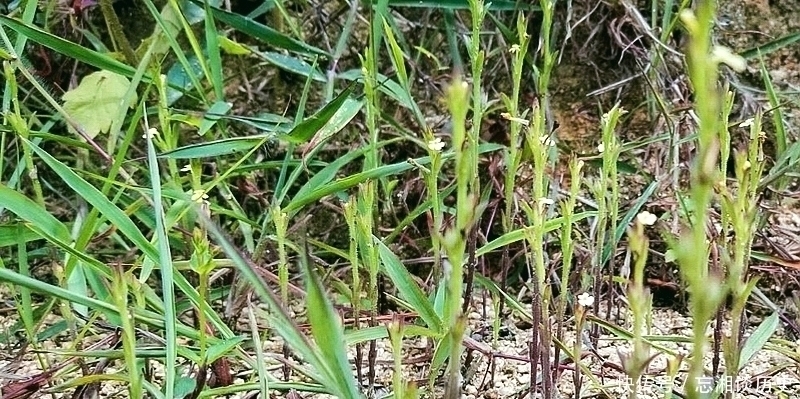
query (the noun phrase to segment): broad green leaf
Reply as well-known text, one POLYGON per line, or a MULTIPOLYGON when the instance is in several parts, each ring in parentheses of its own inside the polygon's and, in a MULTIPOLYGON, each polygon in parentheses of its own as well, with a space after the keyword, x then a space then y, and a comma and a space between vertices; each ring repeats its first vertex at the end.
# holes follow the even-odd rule
POLYGON ((167 72, 167 77, 166 82, 168 86, 167 91, 167 105, 172 105, 186 93, 190 91, 194 86, 194 82, 198 80, 203 74, 202 65, 198 58, 192 54, 186 57, 186 64, 190 70, 189 71, 179 62, 174 63, 167 72))
POLYGON ((181 376, 175 381, 174 390, 174 399, 181 399, 188 396, 192 394, 195 389, 196 385, 196 381, 194 378, 187 376, 181 376))
POLYGON ((325 141, 335 134, 342 130, 358 113, 362 108, 364 104, 363 101, 355 100, 351 98, 346 98, 344 102, 341 106, 331 117, 318 131, 315 136, 314 141, 319 144, 321 142, 325 141))
POLYGON ((130 81, 125 77, 115 73, 103 70, 89 74, 82 79, 80 84, 75 88, 66 92, 63 96, 64 103, 63 108, 70 116, 84 128, 89 137, 93 138, 100 133, 107 133, 114 122, 120 117, 118 110, 123 99, 130 86, 130 81))

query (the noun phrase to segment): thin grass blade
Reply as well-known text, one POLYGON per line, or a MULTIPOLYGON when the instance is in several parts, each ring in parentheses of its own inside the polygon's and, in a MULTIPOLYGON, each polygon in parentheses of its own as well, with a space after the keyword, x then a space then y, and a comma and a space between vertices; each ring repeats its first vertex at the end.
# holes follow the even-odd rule
MULTIPOLYGON (((323 50, 294 39, 287 36, 282 33, 256 21, 238 14, 228 12, 215 7, 209 7, 214 18, 224 23, 245 34, 265 42, 276 47, 291 51, 308 55, 318 55, 327 57, 330 55, 323 50)), ((196 4, 203 4, 200 1, 192 0, 196 4)))
POLYGON ((351 398, 356 399, 361 397, 347 357, 343 327, 339 316, 326 296, 322 283, 310 264, 308 253, 301 255, 301 265, 304 271, 306 283, 308 316, 311 326, 312 334, 321 352, 321 359, 325 364, 326 368, 335 384, 336 395, 341 398, 351 398))
POLYGON ((389 277, 399 292, 402 298, 411 305, 411 310, 418 312, 428 328, 437 333, 441 333, 444 328, 443 322, 434 309, 428 298, 412 276, 405 267, 397 256, 382 242, 376 237, 374 237, 374 244, 378 246, 378 250, 384 271, 389 277))

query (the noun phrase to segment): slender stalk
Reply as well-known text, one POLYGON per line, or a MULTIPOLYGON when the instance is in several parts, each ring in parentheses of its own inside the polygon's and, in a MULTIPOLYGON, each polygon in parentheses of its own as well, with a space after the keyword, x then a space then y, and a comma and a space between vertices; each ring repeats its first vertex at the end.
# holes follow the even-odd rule
POLYGON ((693 330, 694 342, 686 386, 687 396, 691 399, 703 397, 698 387, 704 374, 703 360, 707 345, 705 334, 708 324, 725 297, 727 287, 723 286, 720 275, 709 273, 709 245, 707 241, 706 226, 714 188, 720 178, 719 169, 720 138, 722 98, 718 84, 718 64, 724 62, 737 69, 744 67, 744 61, 731 54, 729 50, 719 47, 712 48, 711 37, 717 1, 705 0, 696 3, 695 11, 683 10, 679 16, 689 34, 690 41, 687 50, 687 67, 695 98, 694 110, 698 118, 697 143, 697 156, 691 170, 691 195, 693 214, 689 221, 691 227, 674 246, 683 279, 687 282, 691 298, 689 307, 693 318, 693 330))

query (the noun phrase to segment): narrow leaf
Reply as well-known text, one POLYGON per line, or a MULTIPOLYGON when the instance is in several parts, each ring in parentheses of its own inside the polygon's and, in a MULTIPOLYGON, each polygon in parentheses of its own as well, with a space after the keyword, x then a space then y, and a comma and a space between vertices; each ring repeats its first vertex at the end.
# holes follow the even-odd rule
POLYGON ((344 330, 339 316, 326 296, 323 286, 314 269, 310 265, 309 254, 301 254, 301 264, 305 275, 307 295, 306 299, 307 303, 308 318, 311 325, 312 334, 322 354, 321 358, 330 374, 330 380, 335 382, 335 386, 329 387, 336 390, 335 396, 342 398, 357 398, 361 397, 356 384, 347 355, 345 344, 344 330))
POLYGON ((352 83, 349 87, 344 90, 335 98, 318 111, 295 126, 284 138, 291 143, 298 144, 306 142, 314 136, 319 130, 323 128, 342 106, 349 97, 353 89, 352 83))
POLYGON ((196 144, 187 145, 161 154, 158 158, 179 159, 195 159, 213 157, 239 152, 244 152, 249 151, 253 148, 264 144, 270 139, 276 137, 273 135, 256 135, 254 136, 229 138, 196 144))
MULTIPOLYGON (((467 0, 389 0, 387 4, 391 7, 402 7, 425 8, 437 9, 458 10, 468 10, 470 7, 470 2, 467 0)), ((539 10, 540 8, 526 2, 512 1, 492 1, 486 3, 486 7, 491 11, 539 10)))
POLYGON ((127 237, 138 247, 153 260, 157 261, 159 256, 153 245, 146 239, 140 230, 127 215, 107 198, 96 188, 77 175, 74 171, 53 157, 44 150, 31 144, 31 147, 42 160, 61 177, 63 181, 85 200, 100 211, 109 221, 113 225, 123 234, 127 237))
POLYGON ((775 312, 761 322, 757 328, 753 332, 746 340, 740 353, 739 368, 740 371, 747 365, 750 360, 757 352, 761 350, 777 330, 779 326, 779 316, 777 312, 775 312))
MULTIPOLYGON (((311 55, 330 56, 325 51, 287 36, 282 33, 256 21, 238 14, 228 12, 215 7, 209 7, 214 18, 228 25, 241 32, 260 40, 273 46, 295 52, 311 55)), ((203 4, 197 0, 192 0, 197 4, 203 4)))
MULTIPOLYGON (((49 232, 60 240, 67 242, 70 240, 70 233, 66 226, 58 220, 49 212, 27 197, 16 191, 11 189, 4 185, 0 185, 0 207, 7 209, 26 222, 43 230, 49 232)), ((22 226, 18 226, 25 231, 30 231, 22 226)))
POLYGON ((412 310, 418 312, 428 328, 436 332, 442 333, 443 328, 443 324, 424 292, 396 255, 382 242, 376 237, 374 237, 374 242, 377 246, 384 272, 387 274, 400 294, 401 298, 409 302, 412 306, 412 310))
MULTIPOLYGON (((0 15, 0 24, 8 26, 19 34, 57 52, 92 66, 128 77, 132 77, 135 73, 135 69, 104 54, 91 50, 69 41, 46 32, 34 26, 29 25, 20 20, 2 15, 0 15)), ((143 80, 149 82, 151 78, 147 77, 143 80)))
POLYGON ((318 82, 326 82, 327 80, 326 76, 318 69, 309 64, 303 60, 293 56, 272 52, 267 51, 255 53, 267 61, 280 68, 286 71, 310 78, 318 82))

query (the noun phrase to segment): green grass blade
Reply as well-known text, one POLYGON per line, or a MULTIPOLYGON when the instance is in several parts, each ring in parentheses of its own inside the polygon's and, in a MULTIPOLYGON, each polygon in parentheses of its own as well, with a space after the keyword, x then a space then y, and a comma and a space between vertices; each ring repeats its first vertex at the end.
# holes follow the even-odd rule
MULTIPOLYGON (((250 18, 237 14, 228 12, 215 7, 209 7, 214 18, 226 24, 243 33, 276 47, 291 51, 308 55, 317 55, 329 57, 328 53, 320 49, 289 37, 280 32, 258 22, 250 18)), ((200 1, 192 0, 196 4, 202 4, 200 1)))
MULTIPOLYGON (((295 196, 289 204, 284 209, 286 212, 291 214, 301 209, 305 206, 327 196, 355 186, 369 179, 374 179, 399 174, 411 169, 418 165, 424 166, 430 163, 430 157, 425 156, 413 160, 413 164, 406 161, 394 164, 381 166, 345 177, 324 185, 312 189, 308 191, 303 195, 295 196)), ((479 153, 493 152, 504 148, 501 144, 487 143, 479 146, 479 153)), ((444 160, 451 159, 455 154, 451 151, 441 154, 444 160)))
POLYGON ((254 52, 254 53, 270 63, 284 70, 313 80, 317 82, 326 82, 327 80, 326 76, 318 69, 303 60, 293 56, 269 51, 265 51, 261 52, 254 52))
POLYGON ((792 44, 800 40, 800 32, 795 32, 756 47, 741 52, 740 55, 747 60, 766 55, 779 50, 792 44))
MULTIPOLYGON (((255 271, 241 253, 216 225, 208 219, 205 215, 201 214, 202 225, 206 228, 210 236, 221 248, 241 274, 242 278, 247 282, 268 306, 270 311, 267 315, 267 320, 269 324, 286 342, 291 348, 314 367, 314 371, 308 373, 310 378, 321 383, 324 387, 329 387, 333 384, 325 370, 324 362, 320 357, 319 351, 311 343, 288 314, 262 276, 255 271)), ((270 385, 277 389, 275 385, 270 385)))
POLYGON ((746 340, 740 352, 739 371, 743 369, 757 352, 761 350, 777 330, 780 325, 779 314, 776 312, 764 319, 746 340))
POLYGON ((220 156, 238 152, 245 152, 261 146, 274 137, 274 135, 255 135, 257 136, 239 137, 218 140, 189 145, 172 150, 159 155, 159 158, 176 159, 197 159, 220 156))
MULTIPOLYGON (((468 0, 388 0, 388 6, 393 7, 401 7, 424 8, 452 10, 466 10, 470 9, 470 4, 468 0)), ((493 1, 487 2, 486 7, 491 11, 516 11, 523 10, 527 11, 538 10, 541 8, 527 2, 511 1, 493 1)), ((373 5, 377 1, 373 0, 373 5)))
MULTIPOLYGON (((160 30, 154 34, 154 40, 158 40, 162 34, 165 37, 168 44, 182 66, 193 86, 196 90, 200 99, 207 103, 207 99, 196 74, 188 72, 194 70, 195 65, 190 64, 189 59, 178 42, 176 35, 179 34, 179 25, 186 20, 180 14, 168 5, 163 12, 159 12, 151 0, 145 0, 143 3, 150 12, 160 30)), ((195 54, 196 64, 205 75, 207 70, 205 60, 200 58, 195 54)))
POLYGON ((772 115, 773 123, 775 131, 775 138, 774 142, 775 146, 775 158, 781 158, 788 148, 788 139, 785 128, 784 119, 783 120, 784 115, 777 92, 776 91, 768 71, 762 57, 760 64, 760 70, 770 106, 773 110, 772 115))
POLYGON ((158 252, 155 248, 145 237, 139 229, 125 213, 105 197, 100 191, 79 176, 71 169, 56 159, 44 150, 36 146, 31 145, 31 147, 42 160, 61 177, 63 181, 85 200, 107 217, 110 223, 114 225, 121 233, 127 237, 148 256, 156 262, 159 258, 158 252))
POLYGON ((331 381, 335 381, 335 386, 329 388, 335 388, 336 396, 343 398, 358 398, 362 397, 359 392, 347 356, 343 327, 339 316, 326 296, 322 283, 310 263, 309 254, 301 254, 301 263, 305 276, 306 283, 308 319, 311 325, 312 334, 321 352, 321 358, 324 362, 331 381))
POLYGON ((208 77, 214 89, 216 99, 219 103, 225 98, 224 91, 224 83, 220 50, 219 38, 213 14, 209 12, 209 2, 204 2, 205 10, 205 28, 206 50, 208 58, 208 67, 210 75, 208 77))
MULTIPOLYGON (((476 250, 476 256, 483 256, 493 251, 525 239, 526 235, 531 227, 524 227, 509 232, 487 243, 476 250)), ((564 217, 558 217, 548 220, 544 224, 544 232, 549 232, 560 228, 564 221, 564 217)), ((597 212, 591 211, 574 214, 571 219, 574 223, 597 214, 597 212)))
POLYGON ((0 226, 0 248, 15 245, 20 241, 27 243, 30 242, 45 239, 41 235, 27 227, 26 225, 15 224, 11 225, 6 225, 0 226))
MULTIPOLYGON (((57 52, 87 64, 125 76, 129 78, 134 75, 135 69, 110 57, 89 49, 46 32, 36 27, 28 25, 17 19, 0 15, 0 25, 8 26, 19 34, 57 52)), ((149 77, 146 77, 145 81, 149 81, 149 77)))
MULTIPOLYGON (((102 214, 124 235, 149 258, 157 263, 161 262, 159 251, 147 240, 143 234, 126 214, 109 200, 98 190, 76 174, 68 167, 37 146, 30 146, 69 186, 102 214)), ((175 273, 175 283, 186 296, 205 313, 216 329, 225 337, 233 336, 232 332, 222 321, 217 313, 212 310, 208 304, 200 300, 198 293, 181 274, 175 273)))
POLYGON ((441 319, 434 309, 428 298, 423 291, 414 278, 408 271, 397 256, 382 242, 376 237, 374 237, 374 244, 378 246, 378 250, 384 271, 389 277, 399 292, 402 298, 411 305, 411 310, 418 312, 428 328, 435 332, 441 333, 444 327, 441 319))
POLYGON ((58 220, 50 213, 32 200, 28 198, 16 191, 11 189, 4 185, 0 185, 0 206, 10 211, 26 222, 40 229, 48 232, 60 240, 67 242, 71 239, 69 231, 65 225, 58 220))
POLYGON ((219 100, 209 107, 209 111, 205 114, 198 130, 198 135, 204 136, 216 125, 219 120, 223 118, 232 107, 232 103, 219 100))
POLYGON ((0 268, 0 280, 11 284, 25 287, 37 292, 43 293, 49 296, 56 297, 72 303, 80 304, 89 308, 111 314, 118 315, 116 307, 112 304, 82 295, 60 287, 49 284, 4 268, 0 268))
POLYGON ((611 256, 612 248, 616 248, 617 243, 619 242, 627 230, 631 222, 636 216, 654 193, 656 189, 660 186, 660 182, 656 181, 652 181, 629 210, 618 225, 613 238, 613 242, 609 242, 604 246, 602 264, 606 264, 611 256))
MULTIPOLYGON (((348 88, 344 90, 334 99, 317 112, 296 125, 289 133, 282 138, 293 144, 298 144, 306 142, 312 138, 315 134, 321 130, 342 107, 349 98, 354 86, 351 84, 348 88)), ((351 108, 356 108, 355 104, 361 102, 349 103, 352 104, 351 108)), ((360 106, 358 106, 357 112, 360 106)))
POLYGON ((161 270, 161 281, 162 291, 161 296, 164 308, 165 340, 166 351, 165 360, 165 379, 163 389, 166 399, 172 399, 175 395, 176 385, 178 381, 177 374, 177 337, 176 324, 177 316, 175 308, 174 272, 169 241, 167 235, 167 227, 165 221, 163 198, 161 194, 161 183, 160 172, 152 137, 147 137, 147 154, 152 190, 152 198, 156 222, 156 233, 158 248, 158 258, 153 260, 157 262, 161 270))
MULTIPOLYGON (((361 149, 349 152, 329 163, 323 168, 316 173, 299 189, 295 195, 295 198, 302 198, 317 189, 327 184, 336 177, 341 168, 363 155, 368 149, 366 148, 359 148, 361 149)), ((288 190, 289 186, 285 188, 288 190)))

